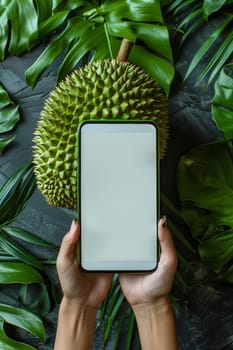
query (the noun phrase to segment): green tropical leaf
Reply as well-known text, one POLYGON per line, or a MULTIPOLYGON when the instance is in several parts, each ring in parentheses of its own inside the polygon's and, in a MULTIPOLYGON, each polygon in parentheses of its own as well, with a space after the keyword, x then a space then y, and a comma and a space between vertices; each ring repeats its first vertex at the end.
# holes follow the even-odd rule
POLYGON ((5 108, 0 111, 0 133, 4 133, 12 130, 16 124, 17 124, 20 119, 19 112, 19 107, 17 106, 15 107, 5 108))
POLYGON ((44 270, 42 263, 18 244, 11 239, 0 230, 0 247, 5 251, 11 255, 22 261, 39 269, 44 270))
POLYGON ((133 311, 130 316, 130 320, 129 321, 127 334, 126 339, 125 350, 129 350, 131 349, 132 339, 133 341, 133 336, 135 325, 135 317, 133 313, 133 311))
POLYGON ((186 10, 186 8, 193 4, 195 5, 196 1, 197 0, 171 0, 173 1, 169 1, 169 5, 167 9, 166 8, 166 13, 172 13, 174 17, 175 16, 179 13, 180 13, 185 10, 186 10))
MULTIPOLYGON (((229 31, 229 32, 225 37, 222 43, 218 48, 215 53, 211 58, 203 70, 198 79, 199 81, 203 80, 206 76, 207 74, 211 72, 210 76, 208 80, 208 84, 210 83, 223 66, 227 61, 230 56, 232 55, 233 51, 233 31, 229 31)), ((233 15, 232 18, 233 20, 233 15)))
POLYGON ((223 275, 224 282, 225 281, 231 283, 233 283, 233 265, 230 265, 232 266, 228 269, 227 270, 223 275))
POLYGON ((233 52, 233 38, 232 25, 233 17, 231 9, 229 5, 233 3, 233 0, 218 0, 214 1, 210 0, 197 1, 193 0, 176 0, 171 2, 166 9, 166 13, 173 17, 174 21, 177 22, 177 15, 180 22, 178 24, 177 29, 180 33, 184 33, 180 41, 180 45, 183 45, 186 39, 193 35, 194 31, 200 27, 204 22, 208 20, 208 16, 214 13, 218 13, 222 23, 215 29, 212 32, 195 53, 186 73, 184 80, 186 80, 198 65, 206 54, 211 54, 210 58, 208 62, 197 79, 197 84, 201 82, 208 74, 209 75, 208 84, 210 84, 223 66, 223 65, 227 63, 233 52))
POLYGON ((39 246, 48 248, 52 248, 57 250, 58 246, 56 246, 56 245, 46 241, 32 233, 28 231, 17 227, 7 226, 2 226, 1 229, 4 232, 12 236, 22 240, 31 244, 35 244, 39 246))
MULTIPOLYGON (((26 79, 28 84, 32 87, 34 87, 41 75, 49 66, 61 53, 65 52, 64 59, 59 70, 58 79, 63 79, 66 74, 73 70, 84 56, 92 53, 92 60, 102 59, 116 57, 120 46, 121 38, 125 37, 130 40, 136 43, 130 55, 130 60, 136 64, 140 65, 156 80, 161 84, 167 94, 169 93, 169 88, 174 75, 174 69, 172 59, 172 52, 169 41, 168 29, 163 25, 163 21, 159 0, 134 1, 106 0, 99 6, 98 1, 94 1, 77 2, 76 8, 72 8, 73 17, 65 19, 66 26, 56 38, 51 42, 34 63, 26 72, 26 79)), ((70 6, 64 7, 62 2, 58 9, 62 12, 70 6)), ((48 21, 46 33, 48 33, 50 25, 48 21)))
POLYGON ((0 284, 13 283, 21 283, 25 284, 36 283, 43 283, 43 279, 41 276, 35 269, 28 265, 23 263, 17 262, 1 262, 0 267, 0 284))
POLYGON ((11 136, 13 137, 0 138, 0 156, 1 156, 5 148, 8 145, 15 139, 15 136, 11 136))
MULTIPOLYGON (((20 119, 19 109, 10 98, 7 92, 2 84, 0 82, 0 134, 4 134, 10 131, 14 128, 20 119)), ((14 140, 15 136, 6 136, 4 135, 4 137, 0 138, 0 157, 7 145, 14 140)))
POLYGON ((1 34, 0 47, 0 60, 4 60, 8 52, 14 55, 19 55, 26 51, 30 50, 32 44, 37 40, 38 30, 38 15, 34 5, 34 1, 23 0, 19 1, 15 0, 5 0, 1 6, 0 15, 0 30, 1 34))
POLYGON ((233 2, 232 0, 214 0, 216 1, 210 0, 203 0, 203 5, 202 3, 203 11, 203 15, 205 19, 208 19, 209 16, 214 13, 218 11, 225 5, 227 5, 233 2))
POLYGON ((185 81, 188 77, 200 62, 203 57, 206 53, 212 46, 223 32, 230 22, 232 21, 233 17, 233 16, 229 16, 225 21, 216 28, 201 46, 196 53, 193 58, 189 66, 184 79, 185 81))
POLYGON ((34 1, 34 5, 35 5, 38 16, 38 23, 40 23, 47 19, 51 17, 53 12, 53 5, 54 1, 52 0, 45 0, 47 1, 40 0, 36 0, 38 1, 34 1))
POLYGON ((4 304, 0 304, 0 311, 1 319, 8 323, 21 328, 40 338, 42 340, 40 341, 45 341, 45 332, 42 321, 39 317, 28 311, 19 308, 4 304))
POLYGON ((41 40, 45 38, 58 28, 64 21, 69 13, 69 11, 67 10, 65 11, 60 11, 54 14, 53 14, 40 23, 38 30, 39 30, 39 35, 41 40))
POLYGON ((226 65, 221 71, 218 78, 215 83, 214 94, 212 101, 212 110, 213 116, 218 127, 224 134, 225 138, 233 140, 233 62, 232 64, 226 65))
POLYGON ((106 343, 109 337, 110 332, 112 328, 112 326, 114 322, 122 304, 125 299, 123 293, 120 293, 118 296, 114 305, 111 309, 112 310, 108 310, 108 315, 106 324, 104 330, 104 342, 106 343))
POLYGON ((39 295, 37 294, 33 301, 31 297, 30 285, 29 284, 25 284, 21 286, 19 294, 19 299, 26 309, 32 312, 41 317, 45 317, 49 312, 51 308, 51 304, 47 286, 43 283, 42 283, 38 286, 40 287, 40 291, 39 295), (29 300, 28 299, 28 295, 30 295, 29 300))
POLYGON ((2 84, 0 82, 0 109, 1 109, 13 103, 10 98, 7 92, 2 84))
POLYGON ((179 164, 177 174, 177 185, 182 205, 182 211, 184 218, 190 229, 191 234, 199 243, 199 252, 203 262, 215 271, 219 272, 228 264, 233 260, 233 216, 232 212, 233 202, 233 162, 227 144, 223 141, 219 141, 213 143, 200 145, 191 150, 188 154, 182 157, 179 164))
POLYGON ((24 343, 13 340, 9 338, 6 334, 4 330, 4 321, 1 317, 0 319, 0 348, 3 350, 16 350, 14 349, 21 350, 36 350, 35 348, 31 346, 24 343))
POLYGON ((183 20, 180 24, 178 28, 180 29, 178 30, 182 30, 182 28, 186 27, 186 26, 191 24, 189 23, 196 19, 196 17, 199 17, 202 13, 202 9, 200 8, 196 8, 198 9, 193 9, 192 12, 189 13, 183 20))
POLYGON ((23 166, 15 171, 6 182, 0 189, 0 226, 5 225, 14 220, 21 212, 24 208, 27 202, 30 198, 34 191, 36 187, 35 176, 34 178, 33 168, 31 163, 28 163, 23 166))

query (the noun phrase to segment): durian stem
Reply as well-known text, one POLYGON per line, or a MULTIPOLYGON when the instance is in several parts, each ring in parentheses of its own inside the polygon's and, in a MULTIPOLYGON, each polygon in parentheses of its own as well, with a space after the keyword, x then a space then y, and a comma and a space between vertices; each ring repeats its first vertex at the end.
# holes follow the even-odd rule
POLYGON ((118 54, 116 60, 118 61, 122 61, 124 62, 128 60, 128 57, 132 48, 133 44, 134 43, 125 38, 122 41, 118 54))

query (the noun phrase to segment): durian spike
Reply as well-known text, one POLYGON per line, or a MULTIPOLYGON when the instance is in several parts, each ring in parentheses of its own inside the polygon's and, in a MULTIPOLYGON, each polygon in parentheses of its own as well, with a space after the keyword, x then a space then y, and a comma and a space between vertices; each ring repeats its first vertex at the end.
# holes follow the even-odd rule
POLYGON ((128 57, 132 48, 133 44, 134 43, 125 38, 122 41, 118 54, 116 60, 119 61, 126 62, 128 59, 128 57))

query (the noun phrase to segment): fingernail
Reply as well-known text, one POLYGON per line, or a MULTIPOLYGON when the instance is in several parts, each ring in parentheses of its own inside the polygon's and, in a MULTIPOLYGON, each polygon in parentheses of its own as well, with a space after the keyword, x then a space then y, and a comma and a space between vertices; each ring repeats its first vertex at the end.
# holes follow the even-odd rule
POLYGON ((162 225, 165 229, 167 226, 167 219, 165 215, 163 215, 161 219, 162 221, 162 225))

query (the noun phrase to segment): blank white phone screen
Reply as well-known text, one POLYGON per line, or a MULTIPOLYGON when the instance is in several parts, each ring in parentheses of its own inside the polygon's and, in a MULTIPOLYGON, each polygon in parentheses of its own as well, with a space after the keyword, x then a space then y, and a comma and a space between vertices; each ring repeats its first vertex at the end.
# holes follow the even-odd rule
POLYGON ((150 271, 157 267, 157 161, 157 128, 151 123, 98 123, 91 122, 82 125, 80 131, 80 214, 81 236, 81 265, 85 270, 94 271, 150 271))

